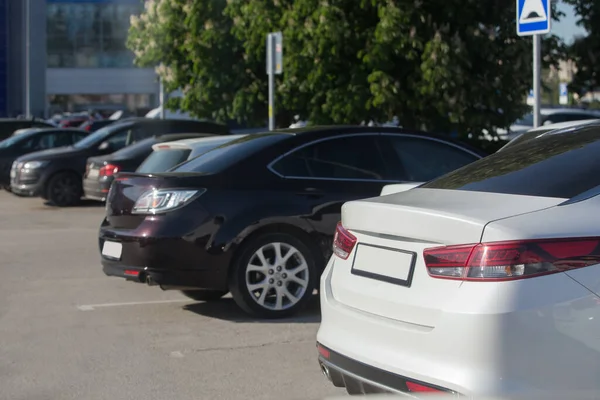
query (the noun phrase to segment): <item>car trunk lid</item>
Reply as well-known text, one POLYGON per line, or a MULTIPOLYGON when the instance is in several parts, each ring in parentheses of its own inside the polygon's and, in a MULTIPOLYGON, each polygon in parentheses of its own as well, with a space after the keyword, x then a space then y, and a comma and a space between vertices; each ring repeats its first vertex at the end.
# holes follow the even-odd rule
POLYGON ((435 326, 445 307, 451 303, 461 285, 461 281, 436 279, 429 276, 424 264, 423 249, 445 245, 479 243, 485 225, 492 221, 557 205, 565 199, 548 198, 475 192, 415 188, 406 192, 370 199, 345 203, 342 212, 343 227, 356 237, 357 243, 347 260, 335 257, 331 277, 333 295, 338 302, 362 311, 413 324, 431 328, 435 326))

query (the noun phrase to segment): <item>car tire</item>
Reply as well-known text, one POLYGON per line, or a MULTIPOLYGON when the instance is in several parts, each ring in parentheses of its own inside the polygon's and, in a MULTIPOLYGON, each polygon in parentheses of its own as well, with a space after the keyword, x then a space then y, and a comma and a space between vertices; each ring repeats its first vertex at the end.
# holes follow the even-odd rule
POLYGON ((181 293, 187 297, 194 300, 199 301, 214 301, 218 300, 227 294, 228 292, 227 290, 221 291, 223 290, 217 290, 200 289, 196 290, 182 290, 181 293))
POLYGON ((242 245, 232 267, 229 279, 230 291, 236 303, 246 312, 256 317, 268 319, 284 318, 292 315, 304 308, 311 299, 318 277, 318 271, 315 254, 310 247, 297 237, 287 233, 276 232, 262 234, 242 245))
POLYGON ((46 191, 46 198, 53 204, 59 207, 67 207, 79 204, 83 195, 83 191, 81 179, 77 174, 70 172, 62 172, 50 177, 46 191))

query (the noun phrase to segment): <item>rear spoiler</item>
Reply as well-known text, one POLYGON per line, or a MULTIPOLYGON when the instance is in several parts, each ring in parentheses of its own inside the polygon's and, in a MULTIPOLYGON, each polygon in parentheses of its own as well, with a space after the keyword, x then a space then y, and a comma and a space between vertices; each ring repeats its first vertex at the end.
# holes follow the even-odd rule
POLYGON ((387 185, 383 187, 380 196, 382 196, 403 192, 412 189, 422 184, 421 182, 417 183, 411 183, 393 184, 387 185))

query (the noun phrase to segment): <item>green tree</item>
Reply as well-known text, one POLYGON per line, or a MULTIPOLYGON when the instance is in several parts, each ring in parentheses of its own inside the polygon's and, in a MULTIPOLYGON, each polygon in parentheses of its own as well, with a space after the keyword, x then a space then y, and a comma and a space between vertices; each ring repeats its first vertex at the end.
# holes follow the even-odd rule
POLYGON ((573 82, 569 85, 569 89, 581 95, 600 86, 600 3, 596 0, 565 0, 565 2, 573 6, 578 17, 577 24, 582 27, 587 31, 587 35, 575 39, 573 43, 569 46, 568 53, 569 57, 574 61, 577 67, 577 71, 574 76, 573 82))
MULTIPOLYGON (((264 123, 267 113, 266 37, 269 32, 282 31, 284 38, 284 74, 277 77, 277 113, 279 126, 286 126, 295 113, 315 124, 332 123, 358 123, 372 119, 384 120, 397 115, 404 126, 465 133, 507 126, 525 112, 524 97, 531 85, 531 39, 516 37, 514 2, 469 0, 433 0, 427 1, 387 0, 155 0, 148 2, 144 13, 133 21, 128 44, 135 51, 137 64, 143 66, 161 64, 159 71, 169 90, 183 88, 185 95, 179 106, 195 115, 221 121, 232 118, 252 123, 264 123)), ((558 43, 554 37, 548 37, 544 46, 547 54, 555 56, 558 43)))
POLYGON ((266 104, 254 102, 251 107, 239 100, 240 95, 255 85, 258 80, 253 71, 247 68, 241 43, 235 39, 232 33, 233 20, 223 14, 227 0, 154 0, 146 2, 143 14, 132 19, 127 46, 134 51, 137 65, 145 67, 155 66, 168 92, 182 89, 183 97, 170 99, 168 104, 169 108, 179 108, 197 117, 224 122, 233 118, 253 122, 266 120, 266 104))

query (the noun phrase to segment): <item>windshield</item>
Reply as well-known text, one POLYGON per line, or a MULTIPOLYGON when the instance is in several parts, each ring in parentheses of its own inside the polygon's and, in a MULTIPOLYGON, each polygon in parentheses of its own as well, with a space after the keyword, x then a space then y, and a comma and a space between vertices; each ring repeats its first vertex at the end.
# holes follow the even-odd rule
POLYGON ((126 125, 120 124, 115 125, 110 125, 102 128, 74 144, 73 147, 80 149, 94 147, 92 146, 99 145, 103 141, 110 135, 117 130, 124 127, 126 125))

